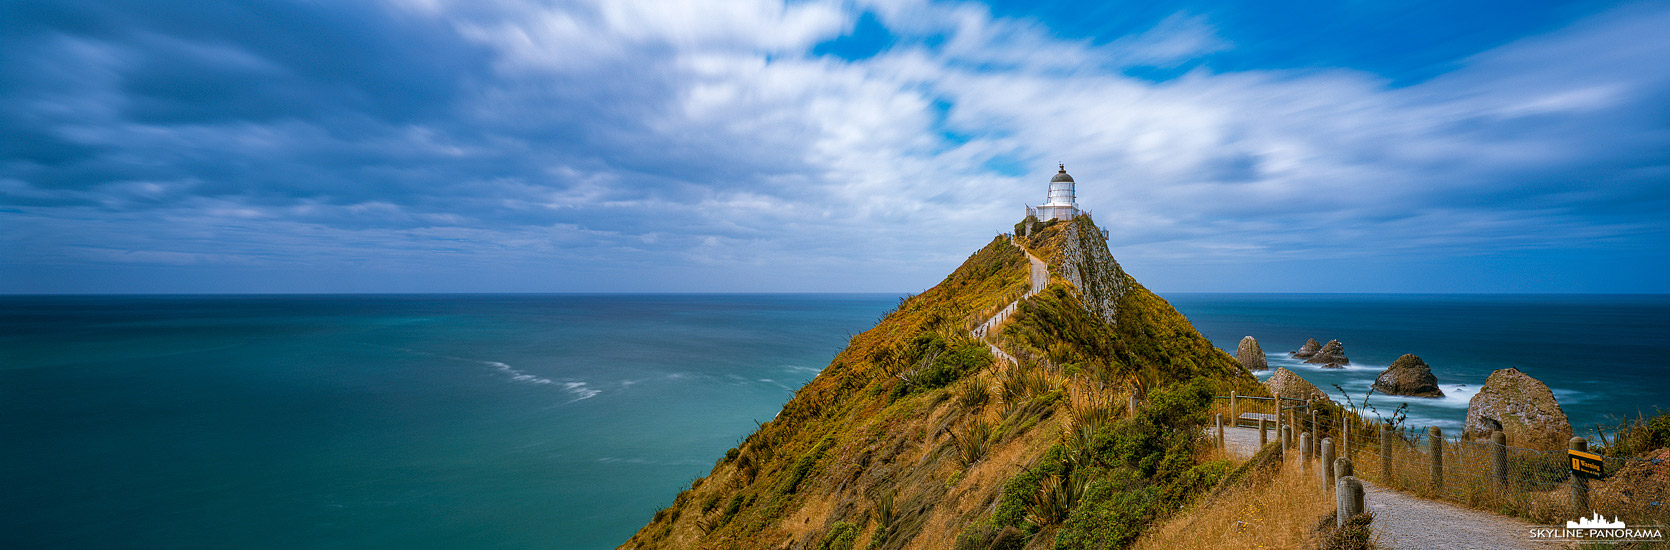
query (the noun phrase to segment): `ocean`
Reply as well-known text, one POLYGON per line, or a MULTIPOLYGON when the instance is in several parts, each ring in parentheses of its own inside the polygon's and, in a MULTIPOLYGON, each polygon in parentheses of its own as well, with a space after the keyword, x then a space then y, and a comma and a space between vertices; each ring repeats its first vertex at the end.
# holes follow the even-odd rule
POLYGON ((1579 434, 1626 416, 1670 408, 1670 295, 1428 295, 1394 294, 1175 294, 1165 296, 1208 340, 1233 355, 1242 337, 1252 335, 1266 354, 1270 370, 1255 374, 1263 381, 1278 367, 1288 368, 1327 392, 1337 401, 1371 405, 1368 415, 1391 415, 1401 403, 1408 403, 1406 426, 1438 426, 1448 435, 1459 435, 1469 401, 1494 370, 1514 367, 1548 385, 1579 434), (1402 354, 1415 353, 1431 367, 1445 398, 1408 398, 1368 393, 1375 377, 1402 354), (1288 356, 1308 339, 1340 341, 1351 363, 1343 369, 1326 369, 1288 356))
MULTIPOLYGON (((783 404, 855 335, 896 304, 894 295, 383 295, 375 296, 170 296, 0 297, 0 548, 613 548, 783 404)), ((1332 392, 1334 383, 1359 396, 1378 372, 1402 353, 1416 353, 1431 364, 1449 398, 1411 401, 1411 424, 1459 427, 1469 397, 1493 369, 1515 366, 1548 383, 1579 427, 1664 403, 1670 351, 1670 296, 1487 296, 1166 294, 1212 342, 1231 352, 1244 334, 1258 338, 1274 366, 1287 366, 1332 392), (1300 364, 1284 354, 1311 338, 1341 340, 1353 366, 1338 372, 1300 364)), ((1387 411, 1400 401, 1377 395, 1370 402, 1387 411)))

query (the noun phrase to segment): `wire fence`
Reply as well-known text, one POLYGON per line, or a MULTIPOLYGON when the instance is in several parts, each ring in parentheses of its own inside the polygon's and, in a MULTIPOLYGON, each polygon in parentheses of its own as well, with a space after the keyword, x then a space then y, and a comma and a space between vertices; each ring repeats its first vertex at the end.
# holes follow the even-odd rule
MULTIPOLYGON (((1392 429, 1379 422, 1300 401, 1282 409, 1281 424, 1291 429, 1289 460, 1308 455, 1320 480, 1327 475, 1327 465, 1319 463, 1325 440, 1333 445, 1334 456, 1350 460, 1353 476, 1370 483, 1412 491, 1421 497, 1442 499, 1473 508, 1522 517, 1541 523, 1555 523, 1600 513, 1608 517, 1621 517, 1631 524, 1670 525, 1670 464, 1661 459, 1601 456, 1601 476, 1575 475, 1568 449, 1538 449, 1516 446, 1513 441, 1467 440, 1438 430, 1392 429), (1313 447, 1306 453, 1298 449, 1304 439, 1313 447)), ((1236 399, 1233 412, 1238 415, 1274 408, 1273 401, 1241 399, 1236 399)), ((1227 398, 1214 401, 1214 409, 1221 410, 1230 406, 1227 398)), ((1281 443, 1280 429, 1272 426, 1277 431, 1268 440, 1281 443)))

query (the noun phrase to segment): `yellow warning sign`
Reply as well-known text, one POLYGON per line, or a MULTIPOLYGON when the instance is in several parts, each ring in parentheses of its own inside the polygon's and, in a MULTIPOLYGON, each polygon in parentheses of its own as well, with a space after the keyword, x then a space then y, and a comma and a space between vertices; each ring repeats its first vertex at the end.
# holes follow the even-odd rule
POLYGON ((1591 478, 1602 478, 1604 464, 1601 456, 1597 454, 1574 450, 1568 450, 1572 473, 1591 478))

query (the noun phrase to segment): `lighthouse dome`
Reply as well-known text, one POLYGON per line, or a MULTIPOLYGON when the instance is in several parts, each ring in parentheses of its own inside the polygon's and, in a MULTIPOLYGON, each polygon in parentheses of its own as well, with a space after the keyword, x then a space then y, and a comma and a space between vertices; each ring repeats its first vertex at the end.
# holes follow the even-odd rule
POLYGON ((1060 171, 1051 178, 1051 183, 1064 182, 1074 182, 1073 178, 1065 172, 1064 167, 1061 167, 1060 171))

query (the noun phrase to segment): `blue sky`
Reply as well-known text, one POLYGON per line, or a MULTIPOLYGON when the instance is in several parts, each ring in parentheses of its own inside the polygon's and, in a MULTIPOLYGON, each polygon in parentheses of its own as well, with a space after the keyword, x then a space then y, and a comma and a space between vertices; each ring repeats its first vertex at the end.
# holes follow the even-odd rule
POLYGON ((1042 197, 1058 160, 1078 179, 1081 202, 1110 233, 1114 255, 1145 284, 1159 291, 1282 292, 1670 292, 1670 24, 1670 3, 1569 2, 1213 3, 628 1, 410 0, 322 2, 0 1, 0 293, 917 291, 932 285, 1042 197))

